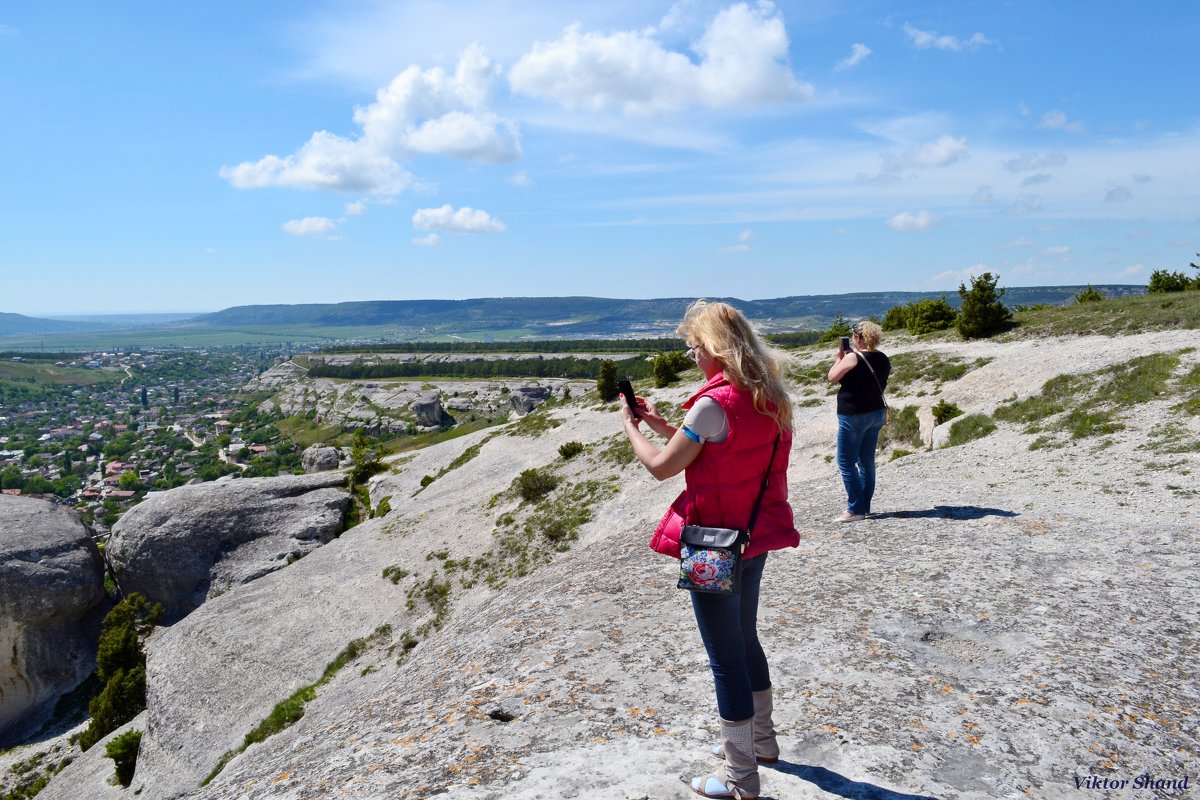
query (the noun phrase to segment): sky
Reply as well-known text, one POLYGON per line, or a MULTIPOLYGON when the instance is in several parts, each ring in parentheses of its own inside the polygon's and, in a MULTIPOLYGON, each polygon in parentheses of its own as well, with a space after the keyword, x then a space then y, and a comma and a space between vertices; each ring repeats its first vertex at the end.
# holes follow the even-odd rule
POLYGON ((237 305, 506 296, 737 297, 748 299, 879 290, 950 291, 984 270, 1000 275, 1000 286, 1144 283, 1153 269, 1186 270, 1200 248, 1200 6, 1192 0, 894 2, 890 0, 459 2, 452 0, 212 0, 208 2, 13 0, 0 4, 0 309, 30 315, 205 311, 237 305))

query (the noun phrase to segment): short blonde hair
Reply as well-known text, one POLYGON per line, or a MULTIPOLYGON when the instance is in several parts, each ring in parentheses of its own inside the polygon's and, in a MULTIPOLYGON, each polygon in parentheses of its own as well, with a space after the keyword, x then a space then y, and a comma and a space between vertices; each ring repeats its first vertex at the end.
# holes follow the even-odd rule
POLYGON ((882 328, 877 324, 870 320, 862 320, 853 326, 854 333, 860 336, 868 349, 875 349, 882 340, 883 336, 882 328))
POLYGON ((779 357, 757 335, 746 318, 736 309, 726 303, 697 300, 687 310, 684 318, 675 331, 686 340, 690 339, 713 355, 722 364, 725 377, 736 387, 752 392, 755 409, 774 418, 780 430, 790 430, 792 423, 792 406, 783 379, 779 357))

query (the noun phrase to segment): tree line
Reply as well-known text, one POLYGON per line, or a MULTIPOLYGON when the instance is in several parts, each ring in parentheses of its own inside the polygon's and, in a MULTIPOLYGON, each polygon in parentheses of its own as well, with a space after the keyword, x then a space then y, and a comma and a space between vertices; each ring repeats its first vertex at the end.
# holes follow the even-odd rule
MULTIPOLYGON (((329 364, 311 361, 308 372, 310 378, 367 379, 440 377, 472 379, 509 378, 559 378, 596 379, 600 370, 601 359, 582 359, 568 356, 560 358, 471 359, 447 362, 416 361, 375 363, 329 364)), ((647 377, 652 374, 652 364, 645 358, 634 356, 620 361, 622 371, 631 379, 647 377)))

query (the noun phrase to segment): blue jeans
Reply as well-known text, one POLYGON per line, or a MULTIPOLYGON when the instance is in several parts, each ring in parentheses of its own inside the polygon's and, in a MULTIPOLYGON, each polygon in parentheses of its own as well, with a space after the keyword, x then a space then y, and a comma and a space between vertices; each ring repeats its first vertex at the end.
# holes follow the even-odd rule
POLYGON ((870 510, 876 479, 875 456, 880 431, 886 420, 886 411, 882 409, 855 415, 838 415, 837 463, 848 497, 848 511, 852 514, 868 514, 870 510))
POLYGON ((714 680, 718 710, 721 718, 730 721, 739 721, 754 717, 753 692, 771 688, 767 659, 757 635, 757 620, 760 586, 767 555, 765 553, 743 562, 741 593, 737 595, 726 595, 692 592, 692 604, 699 631, 707 653, 714 680))

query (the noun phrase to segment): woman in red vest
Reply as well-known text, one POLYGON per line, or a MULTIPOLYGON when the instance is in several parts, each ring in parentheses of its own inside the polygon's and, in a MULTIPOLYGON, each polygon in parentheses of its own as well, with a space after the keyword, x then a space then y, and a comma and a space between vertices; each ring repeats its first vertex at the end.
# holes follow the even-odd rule
POLYGON ((778 362, 741 313, 725 303, 695 302, 677 329, 707 381, 683 406, 688 411, 680 428, 669 423, 645 399, 638 397, 636 412, 621 400, 624 429, 639 460, 656 479, 664 480, 684 472, 686 484, 655 530, 650 546, 657 552, 680 558, 680 532, 685 523, 744 529, 766 474, 767 485, 744 557, 740 594, 731 595, 691 592, 692 606, 713 674, 723 744, 713 752, 725 762, 716 773, 692 780, 692 789, 703 797, 756 798, 759 792, 758 764, 778 761, 779 751, 772 719, 773 703, 768 661, 756 633, 759 592, 767 551, 797 546, 800 539, 787 498, 787 467, 792 441, 792 409, 778 362), (648 440, 639 427, 642 422, 669 441, 661 450, 648 440))

